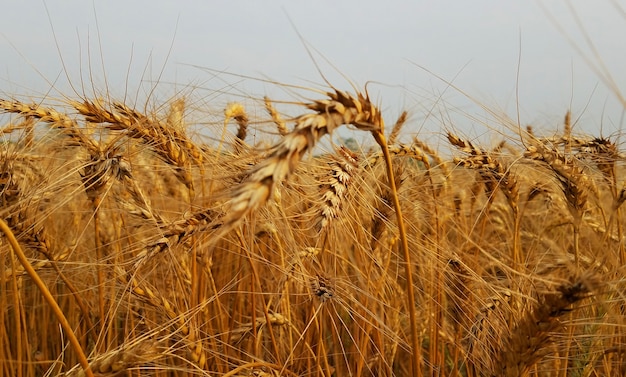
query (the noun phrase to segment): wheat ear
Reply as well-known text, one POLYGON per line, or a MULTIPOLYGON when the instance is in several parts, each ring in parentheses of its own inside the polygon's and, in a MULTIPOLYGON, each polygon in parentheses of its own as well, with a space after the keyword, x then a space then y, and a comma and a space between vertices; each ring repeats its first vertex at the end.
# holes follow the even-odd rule
POLYGON ((261 328, 269 323, 270 325, 275 326, 279 326, 288 325, 289 323, 288 319, 280 313, 268 313, 267 318, 264 317, 256 318, 256 323, 249 322, 241 325, 234 329, 229 332, 229 339, 231 344, 235 344, 241 341, 245 337, 253 332, 253 329, 257 329, 259 332, 261 328))
POLYGON ((402 128, 406 122, 408 115, 407 111, 403 111, 396 121, 388 138, 388 143, 391 145, 395 144, 400 133, 402 128))
POLYGON ((573 158, 564 156, 555 149, 551 149, 540 143, 536 143, 538 144, 529 146, 524 154, 524 157, 545 162, 560 184, 563 193, 567 203, 567 207, 572 217, 573 232, 574 240, 574 253, 576 264, 579 265, 579 242, 580 226, 587 201, 588 191, 593 188, 589 180, 582 167, 573 158))
POLYGON ((332 132, 341 125, 350 124, 362 130, 373 131, 382 129, 383 121, 378 109, 371 104, 368 97, 359 94, 355 97, 340 91, 328 92, 328 99, 315 101, 305 106, 316 113, 302 115, 297 118, 294 130, 287 134, 278 144, 271 148, 269 155, 250 170, 247 175, 247 179, 233 189, 227 214, 218 219, 214 210, 210 209, 194 213, 188 219, 177 222, 164 229, 163 237, 149 245, 138 256, 140 260, 147 255, 161 251, 181 241, 200 229, 209 228, 216 231, 212 239, 218 240, 241 222, 245 216, 266 203, 279 183, 286 179, 296 168, 305 153, 312 149, 320 138, 332 132))
POLYGON ((509 205, 515 214, 518 214, 519 189, 517 181, 509 169, 504 166, 498 160, 493 158, 485 151, 475 146, 470 142, 462 139, 449 132, 447 136, 450 143, 458 148, 470 156, 454 159, 455 164, 468 168, 478 170, 487 187, 487 197, 492 199, 494 187, 499 187, 507 199, 509 205))
POLYGON ((450 171, 449 171, 446 163, 442 157, 433 149, 429 145, 415 137, 413 139, 413 144, 417 147, 421 149, 424 153, 431 157, 433 161, 435 166, 440 169, 446 181, 450 175, 450 171))
POLYGON ((551 347, 547 346, 551 338, 551 334, 559 328, 561 324, 558 319, 566 313, 572 310, 571 306, 587 297, 595 286, 593 276, 574 276, 568 281, 560 285, 553 291, 542 295, 534 306, 523 317, 504 341, 496 357, 495 370, 490 375, 497 376, 525 376, 533 366, 550 352, 551 347))
POLYGON ((514 222, 513 227, 514 240, 512 251, 512 259, 516 264, 521 262, 521 243, 520 236, 521 218, 519 208, 519 185, 515 176, 511 173, 510 168, 506 167, 496 159, 491 157, 488 152, 481 149, 475 146, 469 141, 464 140, 449 132, 447 136, 450 143, 468 155, 462 158, 456 157, 454 160, 455 164, 468 168, 477 170, 484 181, 486 194, 488 199, 488 206, 491 206, 494 199, 496 188, 500 188, 500 191, 505 195, 507 202, 513 213, 514 222))
POLYGON ((245 139, 247 135, 247 130, 249 119, 246 113, 243 105, 239 103, 230 103, 224 111, 225 120, 224 118, 224 127, 226 128, 231 118, 236 120, 238 127, 234 146, 234 150, 235 154, 240 155, 245 148, 245 139))
POLYGON ((77 123, 66 114, 59 112, 54 109, 40 106, 34 104, 28 105, 18 101, 4 100, 0 98, 0 107, 4 112, 20 114, 25 117, 33 117, 49 124, 71 138, 75 143, 87 149, 91 153, 99 150, 98 145, 95 141, 86 136, 78 127, 77 123))
POLYGON ((563 134, 564 148, 564 154, 567 155, 571 155, 572 141, 572 131, 571 116, 571 112, 567 111, 565 116, 564 119, 564 130, 563 134))
POLYGON ((169 112, 166 120, 167 126, 175 130, 180 133, 185 132, 185 127, 186 127, 184 118, 185 106, 186 101, 184 97, 178 99, 171 102, 169 112))
MULTIPOLYGON (((109 130, 125 130, 128 137, 139 139, 152 148, 165 162, 174 167, 176 176, 189 190, 191 196, 193 196, 194 188, 190 169, 192 162, 200 166, 203 161, 203 155, 200 150, 187 136, 181 128, 169 127, 167 123, 163 123, 138 112, 121 103, 113 103, 113 110, 109 110, 99 101, 86 101, 78 102, 72 101, 71 105, 90 122, 106 124, 109 130)), ((182 126, 182 121, 177 124, 182 126)))
POLYGON ((446 294, 448 302, 447 310, 453 325, 454 329, 457 333, 462 329, 462 325, 466 322, 468 307, 468 303, 471 296, 469 272, 462 262, 456 259, 449 259, 447 265, 445 272, 446 294))
POLYGON ((377 108, 369 102, 369 98, 360 94, 356 97, 340 91, 326 93, 330 99, 315 101, 305 106, 316 113, 303 115, 297 118, 294 130, 285 136, 278 144, 273 147, 270 155, 254 167, 249 173, 248 179, 233 190, 234 194, 230 202, 229 212, 223 220, 223 232, 227 231, 238 224, 246 215, 265 203, 271 197, 276 185, 286 179, 295 169, 306 152, 310 151, 321 137, 334 131, 338 126, 350 124, 362 130, 370 131, 381 128, 382 118, 377 108))
POLYGON ((279 134, 283 136, 288 135, 289 131, 284 121, 276 110, 272 104, 270 99, 266 96, 264 99, 265 108, 271 117, 278 130, 279 134))
POLYGON ((316 227, 318 232, 320 232, 331 224, 331 222, 338 218, 340 213, 353 176, 354 176, 359 165, 358 156, 343 146, 338 149, 338 152, 329 163, 330 170, 329 176, 326 180, 327 182, 320 186, 322 193, 322 203, 316 227))
MULTIPOLYGON (((161 353, 157 346, 157 342, 153 341, 143 341, 139 342, 133 342, 132 344, 124 345, 114 350, 100 354, 92 358, 90 364, 91 369, 99 375, 107 374, 114 375, 120 375, 134 367, 154 361, 161 357, 161 353)), ((85 377, 86 375, 83 369, 73 368, 64 375, 67 377, 85 377)))
MULTIPOLYGON (((414 160, 422 162, 427 169, 429 169, 430 165, 428 158, 421 149, 414 144, 409 144, 397 143, 399 144, 389 145, 388 149, 390 154, 394 157, 409 157, 414 159, 414 160)), ((373 154, 368 158, 367 162, 367 166, 371 167, 376 166, 382 159, 384 162, 384 153, 381 151, 373 154)))

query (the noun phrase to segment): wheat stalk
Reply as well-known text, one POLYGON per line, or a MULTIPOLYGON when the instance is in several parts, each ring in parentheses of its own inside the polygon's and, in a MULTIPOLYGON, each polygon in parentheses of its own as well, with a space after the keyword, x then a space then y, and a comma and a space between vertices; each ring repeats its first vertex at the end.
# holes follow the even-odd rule
POLYGON ((43 296, 47 304, 49 305, 64 331, 65 331, 71 345, 78 357, 80 364, 84 371, 87 377, 93 377, 93 373, 90 368, 82 347, 77 338, 71 326, 63 312, 43 281, 29 263, 12 231, 4 221, 0 218, 0 230, 7 238, 15 255, 43 296))
MULTIPOLYGON (((376 198, 376 204, 374 210, 372 223, 370 228, 371 234, 371 248, 374 261, 385 270, 391 257, 385 247, 388 242, 388 228, 392 218, 393 212, 393 194, 390 187, 391 185, 387 184, 382 186, 376 198)), ((404 169, 398 166, 394 175, 396 189, 400 189, 404 181, 404 169)))
POLYGON ((206 355, 203 349, 202 340, 198 338, 197 328, 190 323, 183 312, 179 310, 169 299, 156 293, 152 288, 138 280, 133 273, 124 271, 122 267, 118 265, 113 265, 117 277, 129 290, 132 294, 153 306, 163 311, 168 319, 172 321, 178 332, 180 332, 182 340, 190 351, 192 361, 200 368, 204 368, 207 362, 206 355))

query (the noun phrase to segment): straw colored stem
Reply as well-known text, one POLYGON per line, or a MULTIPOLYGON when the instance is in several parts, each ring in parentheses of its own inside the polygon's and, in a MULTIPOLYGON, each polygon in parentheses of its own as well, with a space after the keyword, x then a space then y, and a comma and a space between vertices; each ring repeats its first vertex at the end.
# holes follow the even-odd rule
MULTIPOLYGON (((22 369, 21 365, 23 364, 22 336, 22 330, 21 315, 22 311, 21 308, 19 291, 17 281, 17 277, 13 273, 12 280, 12 287, 14 291, 13 295, 13 304, 15 309, 15 313, 16 345, 16 363, 17 377, 22 377, 22 369)), ((15 270, 15 262, 14 258, 11 258, 11 265, 13 270, 15 270)))
POLYGON ((80 295, 78 290, 72 282, 67 277, 61 270, 54 259, 51 256, 47 255, 46 256, 49 260, 52 267, 69 290, 74 298, 76 303, 81 311, 86 327, 94 339, 98 337, 95 329, 90 317, 90 313, 84 299, 80 295))
POLYGON ((383 152, 394 206, 396 213, 402 248, 405 261, 405 271, 407 282, 407 300, 411 330, 412 358, 412 372, 413 376, 421 376, 421 362, 420 358, 421 354, 417 330, 417 324, 415 300, 413 288, 413 284, 411 258, 408 243, 404 221, 395 182, 393 168, 391 158, 386 140, 382 130, 377 131, 372 131, 374 138, 381 148, 383 152))
POLYGON ((83 368, 87 377, 94 377, 86 357, 78 340, 75 335, 71 326, 54 298, 35 270, 32 268, 13 233, 4 220, 0 219, 0 229, 6 236, 17 258, 40 291, 48 304, 52 309, 60 324, 63 328, 79 360, 80 364, 83 368))
MULTIPOLYGON (((276 340, 272 326, 272 322, 268 310, 268 306, 265 299, 262 295, 262 300, 263 312, 267 326, 270 338, 275 355, 279 355, 278 349, 278 344, 276 340)), ((262 286, 259 276, 258 272, 254 263, 253 264, 254 259, 247 247, 245 247, 245 243, 242 234, 238 231, 237 233, 238 239, 242 248, 246 253, 247 259, 248 259, 255 283, 261 288, 262 286)), ((254 313, 255 308, 254 304, 252 307, 253 313, 254 313)), ((254 324, 257 321, 253 321, 254 324)))

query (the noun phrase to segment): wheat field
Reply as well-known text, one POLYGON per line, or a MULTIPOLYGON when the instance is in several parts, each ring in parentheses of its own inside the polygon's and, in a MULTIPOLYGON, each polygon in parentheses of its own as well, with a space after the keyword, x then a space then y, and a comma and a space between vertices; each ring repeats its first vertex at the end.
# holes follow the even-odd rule
POLYGON ((509 133, 493 132, 493 144, 470 139, 451 129, 442 129, 439 138, 448 142, 435 149, 415 133, 403 132, 408 116, 385 120, 365 92, 345 92, 332 88, 308 102, 286 104, 263 97, 249 103, 229 102, 220 113, 210 113, 183 96, 153 106, 150 112, 111 98, 80 98, 35 103, 9 98, 0 99, 4 122, 0 166, 0 203, 2 234, 0 241, 1 375, 16 376, 607 376, 626 375, 625 260, 622 204, 626 199, 624 156, 617 138, 577 134, 569 111, 558 129, 540 131, 502 118, 509 133), (360 145, 318 146, 345 126, 354 129, 367 140, 360 145), (219 118, 211 139, 190 132, 193 119, 219 118))

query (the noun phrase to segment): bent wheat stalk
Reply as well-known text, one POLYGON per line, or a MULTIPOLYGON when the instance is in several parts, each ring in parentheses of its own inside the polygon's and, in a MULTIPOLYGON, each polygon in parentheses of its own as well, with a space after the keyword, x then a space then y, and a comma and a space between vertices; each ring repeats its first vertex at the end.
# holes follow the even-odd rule
POLYGON ((417 331, 417 322, 415 300, 413 284, 411 260, 405 226, 400 204, 392 165, 391 156, 384 133, 384 125, 381 119, 381 127, 376 130, 372 130, 372 134, 375 140, 382 150, 385 160, 388 178, 397 219, 398 226, 404 257, 407 288, 407 301, 411 331, 412 351, 412 376, 421 376, 421 362, 420 358, 421 354, 419 341, 417 331))
POLYGON ((51 308, 65 332, 71 345, 75 351, 80 364, 84 370, 87 377, 94 377, 93 373, 90 368, 88 361, 78 340, 75 335, 71 326, 54 298, 46 286, 37 273, 30 264, 26 257, 13 233, 4 220, 0 219, 0 229, 6 236, 17 258, 40 291, 48 304, 51 308))

